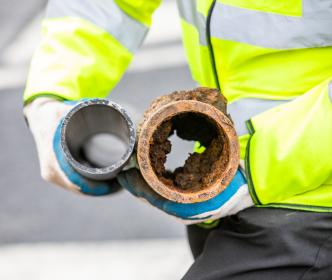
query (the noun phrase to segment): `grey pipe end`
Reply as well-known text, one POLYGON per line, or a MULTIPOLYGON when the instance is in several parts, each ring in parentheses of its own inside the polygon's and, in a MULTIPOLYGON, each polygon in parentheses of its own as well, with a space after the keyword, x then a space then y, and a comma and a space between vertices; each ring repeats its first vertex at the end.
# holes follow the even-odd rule
POLYGON ((65 156, 70 165, 80 174, 85 177, 95 180, 106 180, 114 178, 120 172, 130 159, 135 147, 136 133, 133 122, 124 109, 119 105, 107 99, 93 99, 81 102, 71 109, 65 117, 61 129, 61 146, 65 156))

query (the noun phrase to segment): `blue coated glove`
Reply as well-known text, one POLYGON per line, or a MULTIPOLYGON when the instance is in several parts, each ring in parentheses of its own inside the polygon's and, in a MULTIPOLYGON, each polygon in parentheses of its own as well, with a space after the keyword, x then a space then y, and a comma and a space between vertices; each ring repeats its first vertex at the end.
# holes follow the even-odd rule
POLYGON ((75 171, 69 164, 64 155, 63 151, 61 147, 61 131, 62 119, 56 130, 54 137, 53 143, 53 147, 57 160, 62 171, 65 175, 72 183, 78 187, 80 192, 87 195, 97 196, 101 196, 113 193, 121 189, 120 185, 118 184, 116 180, 102 181, 96 181, 88 179, 84 177, 75 171))
POLYGON ((39 97, 24 108, 24 112, 31 131, 34 137, 37 149, 41 172, 43 179, 72 191, 89 195, 98 196, 109 194, 121 189, 116 180, 108 181, 95 181, 87 179, 80 175, 70 166, 65 157, 61 147, 61 127, 63 118, 67 113, 77 102, 64 102, 53 98, 39 97))
POLYGON ((123 172, 116 177, 121 186, 126 189, 135 196, 146 201, 151 205, 165 212, 166 213, 179 219, 186 224, 191 224, 214 220, 223 217, 234 214, 244 209, 254 205, 249 193, 247 183, 244 175, 241 170, 238 170, 232 181, 224 191, 209 200, 202 202, 187 204, 179 203, 167 200, 158 194, 148 186, 138 169, 133 168, 123 172))

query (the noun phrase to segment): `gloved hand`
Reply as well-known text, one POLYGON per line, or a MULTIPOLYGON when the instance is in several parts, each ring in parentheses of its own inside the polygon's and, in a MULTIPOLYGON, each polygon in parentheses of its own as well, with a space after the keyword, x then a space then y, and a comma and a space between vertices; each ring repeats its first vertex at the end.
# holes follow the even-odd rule
POLYGON ((85 178, 76 172, 67 162, 62 151, 60 142, 61 134, 61 122, 66 113, 78 102, 64 102, 52 98, 40 97, 24 107, 24 113, 36 144, 39 160, 42 179, 55 184, 75 192, 91 195, 105 195, 117 191, 120 187, 116 180, 104 182, 90 180, 85 178))
POLYGON ((121 186, 126 189, 135 196, 147 202, 153 206, 181 220, 183 223, 188 224, 200 223, 206 221, 215 220, 219 218, 234 214, 244 209, 254 205, 248 190, 248 186, 245 178, 241 170, 239 169, 228 187, 221 193, 209 200, 202 202, 187 204, 178 203, 165 199, 153 190, 145 181, 139 170, 136 168, 132 168, 122 172, 116 177, 121 186))

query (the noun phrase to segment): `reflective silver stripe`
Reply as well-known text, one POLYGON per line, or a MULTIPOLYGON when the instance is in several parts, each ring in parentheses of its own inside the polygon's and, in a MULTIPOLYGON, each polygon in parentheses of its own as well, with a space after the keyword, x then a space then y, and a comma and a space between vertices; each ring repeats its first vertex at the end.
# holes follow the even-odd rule
POLYGON ((288 102, 292 100, 271 100, 255 98, 243 98, 232 103, 228 104, 227 109, 229 114, 230 114, 235 126, 238 136, 244 135, 249 133, 246 125, 246 121, 259 114, 270 109, 288 102))
POLYGON ((252 10, 226 5, 218 2, 213 11, 211 21, 211 35, 221 39, 234 41, 267 48, 280 49, 308 48, 332 46, 332 0, 303 0, 303 16, 299 17, 285 16, 271 13, 252 10), (315 1, 321 4, 315 4, 315 1))
POLYGON ((329 94, 328 92, 331 101, 332 103, 332 80, 329 84, 329 89, 328 87, 329 94))
POLYGON ((207 42, 206 23, 206 19, 203 14, 197 11, 197 9, 196 0, 177 0, 177 3, 180 16, 183 20, 192 25, 196 28, 199 33, 200 44, 204 46, 207 46, 207 42))
POLYGON ((113 0, 50 0, 48 4, 46 15, 47 18, 70 17, 79 17, 89 21, 105 30, 130 51, 133 52, 141 45, 148 31, 148 27, 141 23, 130 17, 121 9, 117 5, 113 0))

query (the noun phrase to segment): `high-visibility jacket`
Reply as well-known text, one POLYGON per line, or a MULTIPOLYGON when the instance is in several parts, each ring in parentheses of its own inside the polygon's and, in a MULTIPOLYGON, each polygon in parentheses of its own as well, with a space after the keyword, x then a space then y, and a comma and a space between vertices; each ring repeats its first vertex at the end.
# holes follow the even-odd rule
MULTIPOLYGON (((185 50, 193 78, 202 86, 219 87, 229 102, 229 109, 240 137, 241 157, 245 160, 251 195, 257 206, 270 207, 283 207, 317 211, 332 211, 332 0, 178 0, 185 50)), ((43 26, 43 38, 33 58, 24 98, 26 103, 37 96, 51 95, 70 100, 93 97, 105 97, 118 82, 130 62, 134 52, 141 44, 150 26, 152 14, 159 4, 160 0, 50 0, 43 26)))

